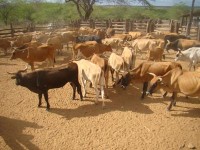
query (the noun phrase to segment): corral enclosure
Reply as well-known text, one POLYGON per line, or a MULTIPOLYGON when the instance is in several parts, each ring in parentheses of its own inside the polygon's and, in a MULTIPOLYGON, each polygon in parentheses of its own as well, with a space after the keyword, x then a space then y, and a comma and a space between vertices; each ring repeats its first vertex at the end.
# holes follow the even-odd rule
MULTIPOLYGON (((50 103, 51 107, 50 112, 46 111, 46 102, 42 99, 42 108, 37 108, 38 100, 37 94, 30 92, 28 89, 15 85, 15 82, 7 72, 14 72, 24 67, 25 63, 20 60, 10 60, 10 55, 6 56, 0 52, 0 68, 1 72, 0 87, 0 149, 4 150, 15 149, 66 149, 70 150, 83 149, 93 149, 97 150, 108 149, 147 149, 151 150, 158 149, 166 150, 173 149, 179 149, 200 148, 200 106, 199 99, 190 97, 188 100, 180 93, 177 99, 177 106, 173 108, 169 113, 166 109, 169 104, 171 93, 164 99, 160 91, 152 96, 147 97, 143 100, 140 99, 142 87, 142 84, 132 83, 125 91, 119 87, 112 88, 110 80, 109 85, 109 97, 106 101, 106 108, 102 109, 100 100, 98 105, 94 105, 95 93, 93 89, 89 89, 87 97, 82 101, 78 100, 80 95, 76 94, 76 100, 71 100, 72 94, 72 90, 69 84, 60 89, 49 90, 50 103)), ((56 56, 56 66, 67 63, 72 57, 71 51, 64 49, 63 56, 56 56)), ((166 55, 166 61, 173 61, 175 54, 173 51, 166 55)), ((189 69, 186 62, 179 62, 183 65, 184 69, 189 69)), ((47 63, 37 63, 37 67, 42 68, 47 63)), ((144 60, 136 59, 136 66, 144 60)))
MULTIPOLYGON (((114 29, 115 29, 116 33, 127 33, 131 31, 137 31, 146 33, 150 33, 155 31, 166 32, 171 32, 175 33, 184 34, 185 36, 186 30, 186 25, 184 24, 180 25, 180 21, 176 20, 156 20, 152 19, 136 20, 129 20, 131 19, 123 20, 121 19, 117 20, 113 20, 109 19, 111 20, 91 20, 87 21, 75 20, 68 23, 67 24, 59 25, 52 24, 51 26, 47 25, 36 25, 32 26, 16 27, 12 25, 3 29, 0 29, 0 35, 1 37, 5 37, 16 36, 16 35, 30 31, 39 31, 46 30, 53 31, 53 30, 65 27, 69 27, 74 29, 76 28, 85 27, 89 27, 94 29, 97 28, 101 28, 106 29, 110 27, 114 29)), ((190 31, 190 35, 191 39, 195 39, 200 40, 200 26, 196 25, 198 26, 192 26, 190 31)))

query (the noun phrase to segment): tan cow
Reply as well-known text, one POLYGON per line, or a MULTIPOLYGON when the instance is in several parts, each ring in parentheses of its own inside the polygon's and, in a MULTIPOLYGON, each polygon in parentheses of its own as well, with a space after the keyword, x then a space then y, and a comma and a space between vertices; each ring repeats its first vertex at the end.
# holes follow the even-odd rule
POLYGON ((148 61, 162 61, 164 50, 164 49, 158 46, 148 51, 148 61))
POLYGON ((21 35, 18 37, 17 38, 14 42, 13 40, 11 44, 12 46, 13 47, 19 47, 23 46, 24 43, 28 43, 31 42, 32 38, 32 35, 30 34, 26 34, 28 35, 21 35))
POLYGON ((176 104, 175 99, 177 95, 177 93, 182 93, 187 96, 200 96, 200 72, 197 71, 193 72, 188 71, 186 72, 182 71, 180 68, 176 68, 168 72, 162 76, 156 76, 155 74, 151 74, 155 77, 151 80, 151 86, 149 89, 149 93, 152 94, 157 89, 161 88, 168 92, 174 93, 173 94, 170 105, 169 105, 167 109, 170 110, 172 106, 176 104))
POLYGON ((75 42, 75 38, 78 36, 78 32, 76 31, 64 31, 66 32, 61 32, 62 40, 63 43, 66 44, 67 44, 67 49, 69 49, 69 44, 70 42, 74 43, 75 42))
POLYGON ((51 45, 57 50, 58 54, 62 54, 63 45, 62 40, 62 36, 58 35, 57 36, 51 37, 47 40, 47 44, 50 45, 51 45))
POLYGON ((73 59, 76 59, 78 52, 80 52, 84 55, 83 56, 87 58, 92 56, 94 54, 101 54, 107 51, 113 52, 112 51, 112 49, 110 45, 106 45, 104 44, 98 43, 95 41, 89 41, 82 43, 78 43, 73 46, 73 59))
POLYGON ((103 101, 102 103, 102 107, 104 107, 105 106, 104 101, 104 89, 105 83, 104 72, 98 65, 91 62, 87 60, 83 59, 82 59, 78 61, 72 61, 78 65, 78 69, 79 73, 78 72, 79 80, 82 86, 83 95, 85 98, 86 94, 86 81, 87 81, 91 82, 94 87, 96 95, 96 98, 95 103, 99 102, 98 101, 99 95, 98 85, 100 85, 101 92, 101 96, 103 101))
POLYGON ((124 72, 125 70, 125 63, 123 58, 122 57, 122 56, 115 54, 117 53, 112 52, 108 60, 108 63, 110 67, 112 79, 113 82, 114 80, 114 71, 116 75, 116 79, 113 85, 114 86, 116 85, 119 79, 119 76, 120 72, 124 72))
POLYGON ((53 46, 44 44, 45 45, 42 45, 36 48, 31 47, 25 48, 27 49, 17 50, 13 51, 11 58, 11 60, 19 58, 26 62, 30 65, 32 70, 34 70, 34 62, 41 62, 46 60, 47 58, 52 65, 54 68, 55 56, 55 48, 53 46))
POLYGON ((136 53, 136 54, 139 53, 142 59, 142 53, 147 53, 147 52, 155 47, 156 47, 157 43, 156 40, 152 39, 138 39, 134 40, 131 44, 131 45, 133 49, 136 53))
POLYGON ((124 49, 121 55, 122 59, 123 58, 125 65, 127 71, 129 71, 133 68, 135 67, 136 56, 134 52, 128 47, 124 47, 124 49))
POLYGON ((149 62, 144 62, 139 65, 135 68, 129 72, 123 74, 121 78, 118 83, 119 84, 120 84, 122 88, 125 88, 133 81, 141 83, 143 83, 143 93, 141 97, 143 99, 145 97, 148 86, 149 81, 153 78, 152 75, 149 74, 149 72, 151 72, 157 75, 163 75, 169 71, 177 67, 182 68, 182 67, 179 63, 173 62, 151 62, 147 61, 149 62))

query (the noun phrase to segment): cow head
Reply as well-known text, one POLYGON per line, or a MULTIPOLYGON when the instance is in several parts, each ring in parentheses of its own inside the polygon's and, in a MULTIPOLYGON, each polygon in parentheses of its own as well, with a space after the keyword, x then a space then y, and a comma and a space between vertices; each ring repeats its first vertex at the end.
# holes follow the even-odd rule
POLYGON ((130 84, 131 80, 131 76, 129 72, 124 72, 126 73, 123 73, 117 84, 119 85, 124 89, 130 84))
POLYGON ((168 52, 169 49, 172 49, 172 44, 168 39, 165 47, 165 50, 168 52))
POLYGON ((28 67, 24 68, 26 69, 20 70, 19 71, 15 73, 7 72, 7 73, 12 75, 11 78, 12 79, 16 79, 16 85, 21 85, 22 80, 23 76, 22 73, 27 71, 28 67))
POLYGON ((12 53, 10 60, 17 59, 17 58, 21 58, 25 55, 28 55, 26 54, 25 53, 26 49, 21 50, 17 49, 14 49, 14 51, 12 53))
POLYGON ((157 76, 153 73, 148 73, 153 76, 153 78, 149 83, 149 89, 147 93, 148 96, 148 94, 152 95, 152 93, 156 92, 160 87, 160 85, 164 84, 162 82, 162 78, 158 76, 157 76))
POLYGON ((176 55, 175 60, 175 61, 182 60, 184 58, 184 54, 180 51, 182 50, 179 50, 176 55))

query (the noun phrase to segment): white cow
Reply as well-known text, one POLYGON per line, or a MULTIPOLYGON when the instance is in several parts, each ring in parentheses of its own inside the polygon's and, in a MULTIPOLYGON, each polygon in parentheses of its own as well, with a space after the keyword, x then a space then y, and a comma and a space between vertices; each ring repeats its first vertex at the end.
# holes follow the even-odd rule
POLYGON ((157 44, 156 40, 152 39, 138 39, 134 40, 131 44, 132 48, 136 51, 135 52, 140 54, 141 56, 142 59, 142 53, 146 52, 144 53, 146 53, 150 50, 154 48, 157 44))
POLYGON ((183 51, 178 51, 176 55, 175 61, 181 60, 184 61, 189 61, 189 69, 190 71, 192 66, 193 66, 195 71, 195 65, 200 62, 200 47, 192 47, 188 49, 183 51))
POLYGON ((101 96, 103 101, 102 103, 102 107, 104 107, 105 106, 104 101, 104 88, 105 84, 104 71, 97 65, 87 60, 83 59, 82 59, 78 61, 73 61, 78 65, 79 75, 79 79, 82 86, 83 94, 84 98, 86 95, 86 82, 89 81, 91 82, 94 87, 96 94, 96 99, 95 103, 99 102, 98 101, 99 94, 98 85, 100 85, 101 92, 101 96))

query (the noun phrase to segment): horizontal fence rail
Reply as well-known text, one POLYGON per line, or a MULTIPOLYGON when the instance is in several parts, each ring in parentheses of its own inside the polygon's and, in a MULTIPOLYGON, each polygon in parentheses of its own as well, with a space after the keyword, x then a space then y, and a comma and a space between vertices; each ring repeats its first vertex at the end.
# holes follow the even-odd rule
MULTIPOLYGON (((51 31, 55 29, 66 27, 70 27, 74 29, 76 28, 85 27, 89 27, 95 29, 95 28, 99 28, 106 29, 110 27, 114 29, 116 33, 127 33, 130 31, 138 31, 146 33, 154 32, 155 31, 168 32, 172 32, 182 34, 186 34, 186 26, 181 26, 179 21, 175 20, 154 20, 156 19, 132 20, 129 19, 125 20, 113 20, 109 19, 111 20, 90 20, 88 21, 74 20, 64 25, 56 25, 52 24, 51 26, 47 25, 38 25, 34 26, 34 25, 23 27, 24 28, 14 27, 11 23, 10 27, 4 29, 0 29, 0 37, 9 37, 18 36, 19 34, 31 31, 51 31)), ((200 40, 200 26, 194 27, 192 26, 190 31, 190 35, 191 39, 195 39, 200 40)))

